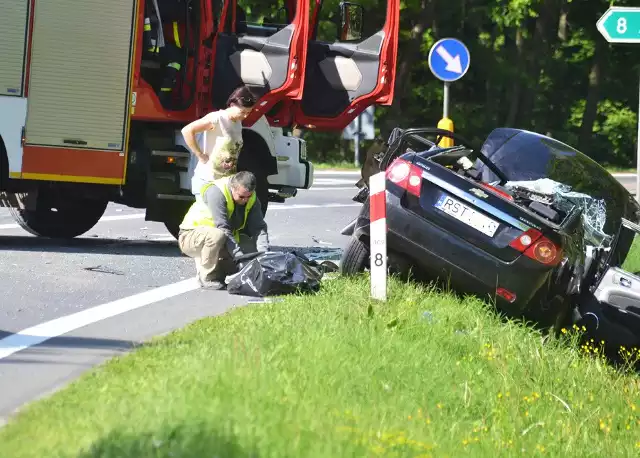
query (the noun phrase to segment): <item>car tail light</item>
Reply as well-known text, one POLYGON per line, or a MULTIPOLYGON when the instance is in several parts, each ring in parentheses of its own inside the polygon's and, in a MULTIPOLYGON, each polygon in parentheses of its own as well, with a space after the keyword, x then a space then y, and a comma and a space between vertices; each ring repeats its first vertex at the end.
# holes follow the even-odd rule
POLYGON ((511 242, 510 246, 532 259, 546 265, 555 265, 561 259, 562 250, 550 240, 542 236, 541 232, 534 229, 530 229, 523 233, 511 242))
POLYGON ((482 186, 496 194, 500 195, 505 198, 509 200, 513 201, 513 196, 502 190, 486 183, 481 183, 482 186))
POLYGON ((417 197, 419 197, 421 193, 422 177, 422 169, 402 159, 397 159, 386 169, 386 178, 390 181, 396 184, 417 197))

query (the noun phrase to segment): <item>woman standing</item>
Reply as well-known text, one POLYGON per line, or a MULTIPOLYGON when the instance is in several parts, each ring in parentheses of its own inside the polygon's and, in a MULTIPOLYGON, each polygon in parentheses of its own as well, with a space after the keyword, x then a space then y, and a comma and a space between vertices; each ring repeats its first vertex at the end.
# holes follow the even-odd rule
POLYGON ((197 196, 204 184, 219 178, 237 173, 238 156, 243 146, 242 133, 242 121, 250 114, 256 103, 256 98, 246 86, 241 86, 234 91, 227 100, 227 108, 209 113, 203 117, 185 126, 181 131, 187 145, 198 159, 192 179, 192 193, 197 196), (197 141, 195 136, 201 132, 202 143, 197 141))

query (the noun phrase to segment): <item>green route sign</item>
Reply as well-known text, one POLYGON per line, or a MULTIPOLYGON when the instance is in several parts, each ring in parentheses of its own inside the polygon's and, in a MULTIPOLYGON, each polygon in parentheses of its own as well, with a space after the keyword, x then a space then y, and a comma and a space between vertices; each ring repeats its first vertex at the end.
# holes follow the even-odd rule
POLYGON ((597 29, 609 43, 635 43, 640 44, 640 7, 610 7, 597 22, 597 29))
MULTIPOLYGON (((640 7, 610 7, 596 23, 597 29, 609 43, 623 43, 640 44, 640 7)), ((636 159, 637 163, 636 180, 636 200, 640 201, 640 83, 639 85, 639 100, 638 117, 637 150, 636 159)))

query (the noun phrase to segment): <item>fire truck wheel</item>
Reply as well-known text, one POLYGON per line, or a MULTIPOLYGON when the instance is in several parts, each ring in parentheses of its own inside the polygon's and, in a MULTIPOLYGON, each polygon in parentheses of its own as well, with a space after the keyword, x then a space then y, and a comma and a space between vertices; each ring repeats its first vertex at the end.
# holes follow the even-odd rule
POLYGON ((257 180, 256 193, 258 199, 260 200, 263 216, 265 216, 268 208, 269 200, 269 193, 267 177, 265 176, 257 176, 257 180))
POLYGON ((80 199, 75 199, 68 196, 64 199, 64 203, 54 202, 46 198, 46 194, 39 194, 36 200, 34 209, 26 209, 27 194, 17 194, 16 197, 20 200, 21 208, 9 208, 15 221, 25 230, 35 236, 51 238, 73 238, 81 235, 90 230, 100 220, 108 204, 108 200, 80 199))

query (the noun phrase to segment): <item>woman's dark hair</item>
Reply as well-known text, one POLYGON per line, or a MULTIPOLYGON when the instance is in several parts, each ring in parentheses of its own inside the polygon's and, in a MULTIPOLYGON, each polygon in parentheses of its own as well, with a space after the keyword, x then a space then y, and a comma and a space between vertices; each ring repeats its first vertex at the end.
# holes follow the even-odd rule
POLYGON ((250 90, 247 86, 241 86, 236 89, 233 92, 229 97, 227 101, 227 106, 231 106, 233 105, 244 108, 249 108, 254 106, 257 102, 256 97, 250 90))

